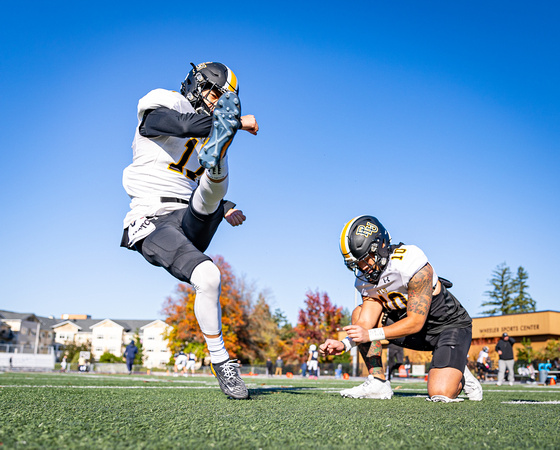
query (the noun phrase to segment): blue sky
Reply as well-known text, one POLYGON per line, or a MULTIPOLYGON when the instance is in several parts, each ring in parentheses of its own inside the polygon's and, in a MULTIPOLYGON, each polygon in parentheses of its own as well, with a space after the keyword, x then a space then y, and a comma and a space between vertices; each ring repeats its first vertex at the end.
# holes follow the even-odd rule
POLYGON ((334 303, 351 309, 354 304, 353 275, 345 269, 338 248, 339 233, 346 222, 359 214, 375 214, 389 230, 394 240, 421 246, 439 274, 455 282, 453 292, 473 316, 479 316, 492 271, 503 261, 515 271, 520 264, 528 271, 530 290, 539 310, 558 309, 555 287, 559 249, 560 37, 557 2, 410 2, 238 2, 187 3, 183 2, 101 2, 79 7, 73 2, 52 2, 42 5, 25 1, 4 6, 0 31, 0 143, 0 199, 3 207, 0 309, 54 315, 83 313, 98 317, 156 319, 166 298, 174 293, 177 281, 163 270, 149 265, 139 254, 119 248, 122 220, 130 202, 121 185, 122 171, 130 162, 138 99, 154 88, 178 89, 192 62, 220 61, 232 67, 239 79, 243 112, 255 114, 262 130, 257 137, 240 132, 230 150, 230 199, 236 202, 249 218, 241 228, 223 224, 207 253, 223 255, 238 276, 243 277, 295 322, 307 290, 326 291, 334 303))

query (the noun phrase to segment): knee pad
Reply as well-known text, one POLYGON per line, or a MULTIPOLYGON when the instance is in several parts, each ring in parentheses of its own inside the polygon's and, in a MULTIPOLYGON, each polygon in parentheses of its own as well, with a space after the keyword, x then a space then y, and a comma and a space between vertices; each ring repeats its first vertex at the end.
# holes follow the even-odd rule
POLYGON ((221 306, 219 300, 221 288, 221 276, 218 267, 210 261, 204 261, 194 269, 191 278, 191 283, 195 289, 196 293, 194 308, 195 315, 202 331, 206 335, 217 335, 221 333, 221 306))

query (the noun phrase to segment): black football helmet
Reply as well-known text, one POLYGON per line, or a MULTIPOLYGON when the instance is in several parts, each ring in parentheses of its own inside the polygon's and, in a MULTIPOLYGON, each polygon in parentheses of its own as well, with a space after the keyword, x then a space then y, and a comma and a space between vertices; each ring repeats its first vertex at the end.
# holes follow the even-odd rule
POLYGON ((378 219, 372 216, 364 215, 355 218, 348 222, 344 227, 341 234, 340 243, 340 248, 346 264, 349 270, 353 271, 358 278, 366 277, 364 281, 376 284, 379 280, 380 274, 388 263, 391 250, 390 245, 391 238, 389 233, 378 220, 378 219), (365 271, 360 270, 358 262, 366 259, 370 256, 374 261, 374 265, 368 265, 365 271))
POLYGON ((233 72, 228 67, 221 63, 215 62, 207 62, 195 65, 191 63, 193 68, 189 73, 181 85, 181 92, 191 104, 197 113, 202 113, 211 114, 210 110, 204 101, 202 91, 215 89, 222 93, 230 91, 238 95, 239 91, 237 78, 233 72))

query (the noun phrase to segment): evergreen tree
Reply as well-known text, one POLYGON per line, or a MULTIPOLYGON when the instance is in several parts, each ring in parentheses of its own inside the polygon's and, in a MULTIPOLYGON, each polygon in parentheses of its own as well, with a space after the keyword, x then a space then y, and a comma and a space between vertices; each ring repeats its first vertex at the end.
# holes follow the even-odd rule
POLYGON ((511 272, 510 268, 504 263, 498 265, 493 272, 492 277, 489 281, 489 285, 493 287, 493 289, 485 292, 489 299, 488 301, 482 302, 481 307, 490 307, 481 313, 484 314, 492 315, 501 314, 510 314, 514 312, 512 308, 513 290, 511 272))
POLYGON ((512 282, 513 297, 512 306, 514 312, 534 312, 536 309, 536 303, 527 292, 529 286, 527 285, 528 274, 524 268, 520 266, 517 271, 517 276, 512 282))
POLYGON ((512 278, 512 274, 510 268, 503 262, 493 271, 493 275, 489 282, 493 289, 485 292, 489 299, 481 304, 481 307, 490 307, 481 313, 491 315, 501 314, 504 315, 516 313, 533 312, 536 310, 536 303, 531 297, 527 291, 529 287, 527 283, 528 278, 528 274, 522 266, 519 267, 515 278, 512 278))
POLYGON ((139 329, 137 329, 134 336, 135 345, 137 346, 138 350, 133 363, 135 365, 143 365, 144 358, 143 351, 143 345, 139 335, 139 329))

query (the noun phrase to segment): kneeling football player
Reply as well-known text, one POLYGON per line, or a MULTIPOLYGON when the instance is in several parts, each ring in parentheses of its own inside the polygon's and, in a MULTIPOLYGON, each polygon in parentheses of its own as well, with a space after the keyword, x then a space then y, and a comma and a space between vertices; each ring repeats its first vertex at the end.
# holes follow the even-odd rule
POLYGON ((352 312, 352 325, 343 328, 349 335, 341 341, 329 339, 319 347, 321 352, 330 355, 339 355, 357 345, 366 363, 369 373, 368 378, 362 385, 341 391, 342 397, 357 398, 389 399, 394 395, 389 381, 385 379, 381 358, 381 340, 386 339, 391 343, 405 348, 432 352, 432 360, 428 376, 428 400, 436 402, 462 401, 457 398, 463 389, 470 400, 482 401, 482 387, 466 366, 472 335, 472 319, 462 305, 449 291, 452 283, 438 276, 425 255, 417 246, 404 244, 392 245, 390 235, 380 222, 373 216, 358 216, 344 226, 340 240, 340 246, 346 266, 356 274, 355 288, 361 293, 363 302, 352 312))

